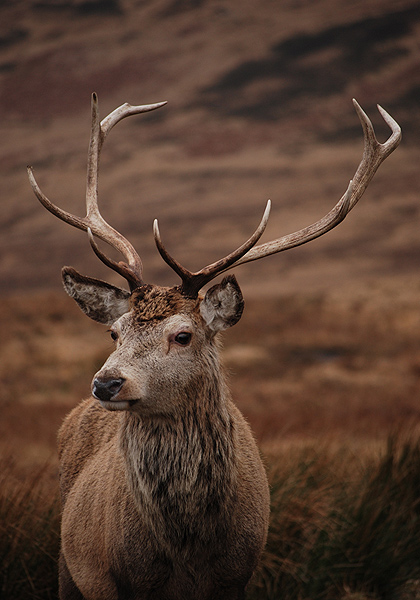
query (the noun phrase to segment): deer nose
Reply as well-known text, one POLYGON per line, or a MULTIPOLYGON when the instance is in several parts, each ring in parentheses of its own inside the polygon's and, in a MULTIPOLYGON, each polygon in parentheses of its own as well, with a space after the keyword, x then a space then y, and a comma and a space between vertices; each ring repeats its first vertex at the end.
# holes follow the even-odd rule
POLYGON ((118 393, 121 389, 126 379, 122 378, 108 379, 103 380, 96 377, 93 382, 92 389, 92 393, 94 397, 100 400, 105 401, 109 401, 113 399, 118 393))

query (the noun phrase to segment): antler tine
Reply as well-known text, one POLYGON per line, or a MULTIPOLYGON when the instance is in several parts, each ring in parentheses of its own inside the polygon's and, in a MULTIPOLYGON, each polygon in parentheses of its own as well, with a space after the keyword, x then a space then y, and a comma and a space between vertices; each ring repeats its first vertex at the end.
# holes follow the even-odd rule
POLYGON ((255 245, 262 235, 267 225, 271 207, 271 201, 268 200, 263 216, 259 225, 253 234, 247 241, 234 251, 225 257, 207 266, 195 273, 193 273, 184 268, 178 261, 171 257, 163 245, 160 234, 157 220, 154 221, 153 228, 155 240, 158 250, 164 260, 182 279, 182 284, 180 288, 183 294, 188 297, 193 298, 197 296, 200 289, 216 277, 220 273, 229 268, 235 263, 255 245))
POLYGON ((105 256, 93 240, 92 235, 89 236, 92 247, 97 255, 106 265, 120 274, 128 281, 131 290, 143 283, 141 259, 130 242, 103 219, 98 206, 98 189, 99 159, 103 143, 110 130, 120 121, 129 116, 151 111, 164 106, 166 102, 137 106, 126 103, 114 110, 100 122, 99 117, 98 99, 96 93, 92 93, 91 107, 91 131, 88 155, 86 198, 86 218, 78 217, 59 208, 50 201, 41 190, 36 182, 32 167, 27 168, 30 183, 35 194, 46 209, 65 222, 84 231, 91 230, 91 234, 107 243, 123 255, 124 261, 117 262, 105 256))
POLYGON ((223 269, 226 271, 234 266, 257 260, 265 257, 306 243, 323 235, 338 225, 348 214, 360 199, 381 163, 394 151, 401 141, 401 129, 397 122, 378 104, 378 109, 380 113, 392 132, 389 138, 382 144, 377 141, 372 123, 355 99, 353 99, 353 103, 362 125, 364 136, 364 150, 362 159, 352 180, 343 196, 330 212, 318 221, 305 228, 272 241, 254 247, 232 265, 223 269))

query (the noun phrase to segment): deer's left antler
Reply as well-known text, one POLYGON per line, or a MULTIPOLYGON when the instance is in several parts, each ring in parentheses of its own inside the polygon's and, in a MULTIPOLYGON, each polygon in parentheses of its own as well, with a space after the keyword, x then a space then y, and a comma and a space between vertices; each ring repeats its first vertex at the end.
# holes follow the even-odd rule
POLYGON ((268 205, 261 224, 253 236, 242 246, 224 258, 202 269, 196 273, 192 273, 183 267, 169 255, 162 243, 156 221, 154 229, 156 244, 162 256, 167 263, 182 279, 182 290, 186 296, 195 296, 202 287, 220 274, 234 267, 272 255, 306 243, 323 235, 341 223, 359 200, 382 162, 389 156, 401 141, 401 129, 397 122, 378 104, 378 109, 392 132, 389 138, 382 144, 377 141, 372 123, 357 101, 352 101, 361 122, 364 134, 364 150, 362 159, 346 191, 331 211, 318 221, 303 229, 257 246, 255 244, 263 233, 268 217, 269 205, 268 205))

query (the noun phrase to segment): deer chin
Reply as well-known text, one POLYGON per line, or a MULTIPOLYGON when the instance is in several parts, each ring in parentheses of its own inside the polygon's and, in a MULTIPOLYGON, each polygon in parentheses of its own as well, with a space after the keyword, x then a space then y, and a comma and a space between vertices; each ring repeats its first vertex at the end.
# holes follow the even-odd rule
POLYGON ((130 411, 138 402, 138 400, 121 400, 115 399, 117 400, 111 400, 105 401, 103 400, 99 400, 100 405, 107 410, 112 411, 130 411))

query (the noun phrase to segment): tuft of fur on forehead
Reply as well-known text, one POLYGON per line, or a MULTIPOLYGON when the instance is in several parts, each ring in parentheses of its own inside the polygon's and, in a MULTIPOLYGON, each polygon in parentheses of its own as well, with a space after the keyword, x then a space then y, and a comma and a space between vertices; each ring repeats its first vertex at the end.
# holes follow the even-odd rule
POLYGON ((141 322, 156 320, 162 320, 172 315, 180 313, 190 313, 198 310, 199 303, 199 299, 189 299, 182 295, 178 288, 166 288, 153 285, 143 285, 132 292, 130 300, 130 306, 133 311, 136 321, 141 322))

